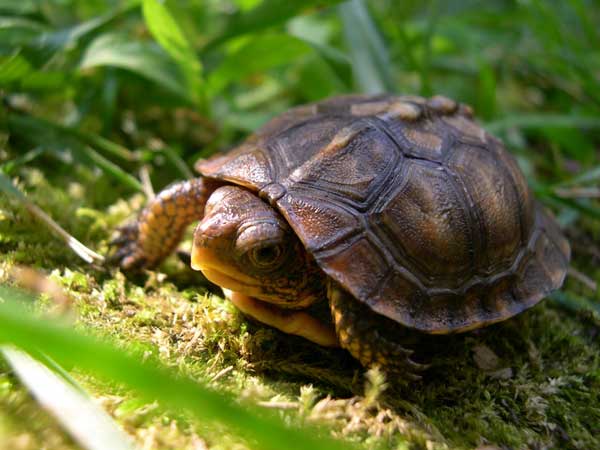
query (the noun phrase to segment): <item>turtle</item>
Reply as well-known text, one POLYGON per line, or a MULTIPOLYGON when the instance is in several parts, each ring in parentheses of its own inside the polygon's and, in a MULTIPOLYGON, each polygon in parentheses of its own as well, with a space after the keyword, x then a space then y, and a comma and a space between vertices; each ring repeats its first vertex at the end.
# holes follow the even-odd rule
POLYGON ((188 224, 199 221, 194 231, 190 265, 223 289, 242 312, 283 332, 301 336, 323 346, 344 348, 365 367, 377 365, 389 372, 415 380, 427 365, 415 361, 403 338, 412 333, 439 335, 464 332, 502 321, 530 308, 563 284, 570 258, 570 246, 552 215, 534 198, 517 163, 500 140, 487 132, 473 119, 473 108, 444 96, 382 95, 343 95, 291 109, 274 118, 232 150, 195 163, 199 177, 170 185, 149 202, 136 221, 120 229, 113 258, 125 270, 156 267, 177 245, 188 224), (332 315, 329 324, 309 314, 309 305, 327 301, 332 315))

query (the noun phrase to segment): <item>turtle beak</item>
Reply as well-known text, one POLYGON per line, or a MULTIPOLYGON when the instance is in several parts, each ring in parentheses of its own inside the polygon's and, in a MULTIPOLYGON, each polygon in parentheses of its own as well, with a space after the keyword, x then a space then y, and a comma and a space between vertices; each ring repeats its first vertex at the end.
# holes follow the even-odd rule
POLYGON ((191 267, 192 269, 197 271, 201 270, 202 266, 201 264, 202 258, 197 246, 193 245, 192 249, 191 258, 191 267))
POLYGON ((206 218, 200 222, 194 232, 193 242, 191 256, 191 268, 194 270, 200 270, 204 269, 212 263, 215 259, 214 246, 215 248, 215 238, 222 238, 222 233, 219 229, 220 223, 217 216, 212 218, 206 218))
POLYGON ((194 241, 191 253, 191 269, 198 271, 205 269, 207 266, 207 262, 211 260, 212 255, 212 251, 201 245, 197 245, 196 239, 194 241))

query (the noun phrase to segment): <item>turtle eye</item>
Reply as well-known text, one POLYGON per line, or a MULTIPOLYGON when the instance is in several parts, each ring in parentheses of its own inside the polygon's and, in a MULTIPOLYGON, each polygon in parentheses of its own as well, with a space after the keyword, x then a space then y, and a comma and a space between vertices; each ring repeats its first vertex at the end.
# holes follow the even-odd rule
POLYGON ((282 246, 278 244, 272 244, 274 245, 269 245, 252 248, 248 253, 248 256, 252 264, 258 268, 263 269, 273 268, 280 263, 284 252, 282 246))

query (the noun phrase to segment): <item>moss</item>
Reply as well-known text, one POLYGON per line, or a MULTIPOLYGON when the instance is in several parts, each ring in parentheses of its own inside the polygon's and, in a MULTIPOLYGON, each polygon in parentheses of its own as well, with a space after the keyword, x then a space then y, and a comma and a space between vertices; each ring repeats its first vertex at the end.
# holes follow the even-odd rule
MULTIPOLYGON (((592 312, 567 310, 549 300, 510 321, 465 335, 423 338, 419 344, 419 357, 433 364, 421 382, 407 386, 384 378, 376 370, 365 373, 346 352, 321 348, 244 319, 228 302, 213 294, 208 286, 174 257, 163 268, 167 275, 155 271, 130 281, 118 271, 108 272, 85 265, 14 203, 0 197, 0 281, 7 281, 13 265, 31 265, 41 270, 65 291, 68 304, 59 306, 76 320, 77 326, 105 333, 124 343, 135 343, 134 350, 142 358, 157 358, 185 374, 267 407, 279 409, 289 422, 299 425, 308 422, 332 425, 335 435, 361 443, 364 448, 422 449, 439 448, 470 448, 487 444, 508 448, 600 448, 600 320, 592 312)), ((141 402, 131 392, 77 371, 74 376, 98 399, 142 448, 245 448, 245 444, 217 426, 198 423, 180 412, 165 411, 158 405, 141 402)), ((89 246, 106 252, 109 233, 141 204, 139 195, 128 202, 116 199, 108 208, 106 200, 88 200, 88 188, 78 184, 74 199, 68 184, 51 185, 36 171, 22 178, 31 198, 89 246)), ((71 448, 72 444, 53 420, 40 410, 3 366, 0 376, 0 423, 3 438, 14 448, 35 448, 42 441, 50 448, 71 448)), ((584 255, 574 263, 592 277, 599 274, 584 255)), ((566 293, 589 298, 586 288, 570 280, 566 293)), ((45 305, 52 307, 53 298, 46 297, 45 305)))

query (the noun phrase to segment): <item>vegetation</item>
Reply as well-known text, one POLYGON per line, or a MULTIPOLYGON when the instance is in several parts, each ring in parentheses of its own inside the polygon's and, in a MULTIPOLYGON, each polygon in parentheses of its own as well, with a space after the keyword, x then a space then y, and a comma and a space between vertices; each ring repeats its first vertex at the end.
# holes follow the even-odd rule
MULTIPOLYGON (((64 379, 89 392, 125 430, 138 448, 275 448, 282 438, 313 449, 355 445, 359 448, 472 448, 489 445, 504 448, 600 448, 600 89, 600 8, 595 0, 459 1, 324 0, 299 2, 275 0, 188 1, 0 0, 0 190, 0 307, 0 343, 14 343, 71 374, 64 379), (142 207, 146 197, 174 180, 189 177, 194 160, 234 145, 272 116, 292 106, 345 92, 443 94, 472 105, 482 125, 503 139, 518 160, 539 200, 554 212, 573 245, 572 270, 564 288, 542 304, 510 321, 464 335, 422 340, 418 352, 433 365, 420 383, 405 385, 373 371, 365 372, 343 351, 325 349, 246 320, 210 285, 173 256, 158 270, 130 279, 117 270, 85 262, 28 212, 32 208, 15 194, 15 187, 75 237, 101 254, 108 254, 111 233, 142 207), (37 289, 34 299, 13 287, 37 289), (328 434, 343 442, 324 441, 328 434)), ((0 447, 16 449, 71 449, 79 446, 28 392, 7 362, 0 362, 0 447)))

